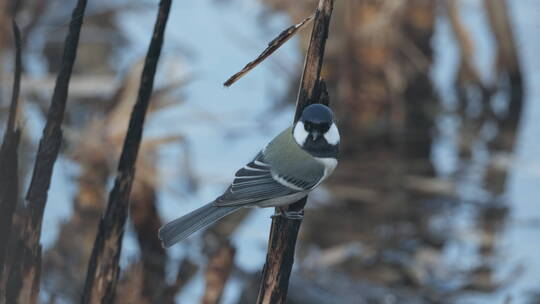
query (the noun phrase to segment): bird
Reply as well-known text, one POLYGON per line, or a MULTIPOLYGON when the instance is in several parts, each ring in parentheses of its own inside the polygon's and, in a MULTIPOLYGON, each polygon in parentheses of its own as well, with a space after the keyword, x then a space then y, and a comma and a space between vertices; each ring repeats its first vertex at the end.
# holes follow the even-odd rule
POLYGON ((278 207, 277 215, 292 219, 303 219, 303 213, 291 211, 285 211, 283 207, 293 203, 303 198, 332 174, 336 167, 339 150, 340 136, 334 118, 332 110, 323 104, 312 104, 304 108, 298 121, 283 131, 272 140, 246 165, 237 171, 233 181, 224 193, 213 201, 187 214, 168 223, 159 229, 158 236, 165 249, 187 238, 198 230, 205 228, 226 216, 244 207, 278 207))

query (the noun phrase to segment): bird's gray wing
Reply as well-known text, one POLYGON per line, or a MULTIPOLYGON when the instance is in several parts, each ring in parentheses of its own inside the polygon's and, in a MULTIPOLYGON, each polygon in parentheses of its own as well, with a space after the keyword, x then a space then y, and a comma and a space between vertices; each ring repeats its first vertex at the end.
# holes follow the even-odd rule
POLYGON ((255 159, 244 167, 236 172, 234 180, 225 193, 213 203, 218 206, 229 206, 253 204, 258 202, 276 198, 305 191, 310 189, 316 185, 316 183, 303 181, 298 179, 273 173, 270 165, 265 162, 263 154, 259 153, 255 159))

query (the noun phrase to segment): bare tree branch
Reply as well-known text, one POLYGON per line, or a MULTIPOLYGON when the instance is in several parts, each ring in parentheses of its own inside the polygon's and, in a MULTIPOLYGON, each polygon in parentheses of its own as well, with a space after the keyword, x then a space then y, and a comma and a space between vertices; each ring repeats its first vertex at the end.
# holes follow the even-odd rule
POLYGON ((39 242, 41 231, 41 226, 54 165, 58 155, 62 139, 62 132, 61 128, 66 106, 70 79, 77 52, 80 31, 82 26, 87 0, 79 0, 72 13, 68 34, 65 41, 60 71, 58 75, 42 137, 40 141, 33 173, 29 188, 26 197, 26 204, 22 220, 22 227, 14 254, 17 258, 11 267, 7 285, 7 303, 35 303, 38 295, 41 269, 41 246, 39 242))
POLYGON ((21 41, 21 34, 18 26, 15 20, 12 20, 12 28, 14 37, 15 51, 15 60, 14 77, 12 91, 12 96, 7 127, 6 135, 9 133, 13 133, 15 128, 16 122, 18 115, 18 104, 20 92, 20 84, 22 68, 22 63, 21 54, 22 50, 21 41))
POLYGON ((89 264, 85 286, 82 297, 82 303, 113 303, 115 292, 120 270, 118 263, 120 255, 124 229, 129 207, 129 197, 135 173, 135 164, 141 142, 145 118, 153 88, 154 78, 162 47, 166 25, 172 0, 161 0, 152 38, 147 54, 141 78, 138 97, 133 109, 119 162, 117 175, 114 186, 109 196, 109 200, 106 212, 100 223, 98 232, 89 264))
POLYGON ((21 39, 19 29, 14 19, 12 23, 14 37, 15 51, 15 58, 14 77, 12 93, 12 97, 6 131, 2 145, 0 149, 0 179, 0 303, 5 303, 5 288, 4 284, 7 280, 4 276, 5 267, 14 213, 17 205, 19 193, 18 176, 18 156, 17 152, 19 144, 21 131, 16 124, 18 108, 18 103, 20 88, 20 82, 22 66, 21 59, 21 39))
MULTIPOLYGON (((294 260, 295 247, 298 233, 302 221, 287 219, 283 217, 273 217, 269 240, 267 257, 263 271, 257 303, 285 303, 288 287, 289 278, 294 260)), ((296 107, 295 122, 299 119, 304 108, 312 103, 319 103, 328 104, 329 99, 325 84, 320 78, 320 73, 323 61, 325 45, 328 34, 330 20, 333 8, 333 0, 320 0, 315 16, 314 24, 301 81, 296 107)), ((302 211, 308 198, 304 198, 289 206, 289 210, 302 211)))
POLYGON ((321 85, 320 74, 323 62, 325 45, 328 34, 331 16, 333 8, 333 0, 319 0, 319 5, 316 12, 314 24, 308 49, 298 95, 297 100, 294 122, 298 121, 302 113, 304 108, 314 103, 320 103, 321 98, 324 102, 322 103, 328 103, 328 96, 324 94, 326 93, 326 85, 321 85))
POLYGON ((298 30, 304 27, 304 26, 315 16, 311 15, 299 23, 291 26, 283 31, 274 39, 268 43, 268 47, 254 60, 248 63, 243 69, 232 76, 224 83, 224 87, 225 86, 229 87, 237 81, 263 61, 296 34, 298 30))

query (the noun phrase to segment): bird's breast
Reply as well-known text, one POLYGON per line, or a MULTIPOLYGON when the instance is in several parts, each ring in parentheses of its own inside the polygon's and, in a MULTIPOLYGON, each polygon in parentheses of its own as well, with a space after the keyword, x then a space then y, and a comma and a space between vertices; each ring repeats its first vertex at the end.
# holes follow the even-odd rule
POLYGON ((338 162, 337 163, 337 159, 333 158, 321 158, 315 157, 316 160, 324 166, 324 174, 319 183, 326 179, 326 178, 332 174, 336 167, 338 162))

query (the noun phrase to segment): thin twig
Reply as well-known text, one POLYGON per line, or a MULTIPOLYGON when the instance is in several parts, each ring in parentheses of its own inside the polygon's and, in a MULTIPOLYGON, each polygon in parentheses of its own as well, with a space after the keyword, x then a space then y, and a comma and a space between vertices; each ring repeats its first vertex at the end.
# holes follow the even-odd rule
MULTIPOLYGON (((294 259, 295 245, 302 220, 290 220, 283 217, 273 217, 269 240, 268 251, 262 275, 257 303, 285 303, 290 275, 294 259)), ((319 103, 328 104, 328 95, 325 84, 320 78, 320 73, 323 61, 325 44, 327 37, 333 5, 333 0, 320 0, 315 16, 313 29, 307 54, 296 106, 295 123, 299 118, 304 108, 312 103, 319 103)), ((304 198, 289 206, 289 210, 302 211, 308 198, 304 198)))
POLYGON ((20 130, 16 124, 22 65, 21 60, 21 42, 20 31, 14 19, 12 23, 14 37, 15 51, 15 58, 14 77, 11 102, 7 127, 0 151, 0 191, 0 303, 5 303, 5 288, 4 284, 7 279, 3 276, 6 269, 6 260, 11 233, 13 217, 18 200, 19 191, 18 190, 18 157, 17 152, 20 139, 20 130))
POLYGON ((13 254, 17 257, 11 267, 7 285, 7 303, 36 303, 39 290, 41 267, 41 247, 39 243, 41 231, 41 226, 55 161, 59 152, 62 139, 62 132, 61 128, 67 101, 70 78, 76 57, 82 23, 87 1, 79 0, 72 13, 71 20, 64 46, 63 54, 60 68, 47 117, 46 124, 39 145, 30 186, 26 195, 26 206, 23 212, 22 221, 22 226, 15 250, 13 254))
POLYGON ((128 213, 129 205, 129 197, 135 173, 135 165, 141 141, 146 113, 149 106, 150 98, 153 90, 154 78, 164 39, 164 34, 172 0, 161 0, 152 38, 147 54, 140 82, 138 97, 133 108, 118 167, 117 175, 114 186, 109 196, 109 200, 106 212, 100 223, 94 246, 88 267, 88 271, 82 298, 82 303, 114 303, 114 296, 120 270, 118 264, 121 251, 124 228, 128 213))
POLYGON ((305 26, 315 15, 311 15, 299 23, 291 26, 283 31, 274 39, 268 43, 268 47, 254 60, 248 63, 243 69, 232 76, 224 83, 224 87, 225 86, 229 87, 255 67, 263 61, 297 33, 297 31, 305 26))

